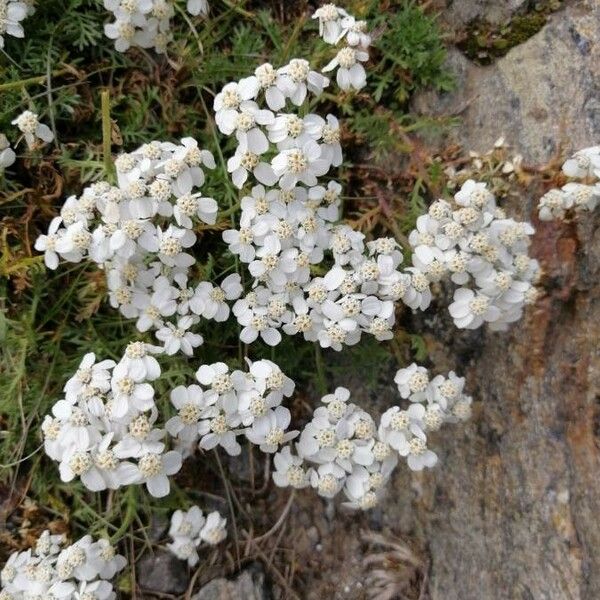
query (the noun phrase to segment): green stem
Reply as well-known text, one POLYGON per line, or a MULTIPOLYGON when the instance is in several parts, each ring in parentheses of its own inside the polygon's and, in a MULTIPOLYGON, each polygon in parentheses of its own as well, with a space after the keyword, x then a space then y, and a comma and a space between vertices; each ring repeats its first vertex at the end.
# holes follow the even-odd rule
POLYGON ((123 537, 133 522, 137 513, 137 492, 135 487, 130 487, 126 493, 126 509, 121 526, 117 530, 110 538, 111 543, 116 543, 123 537))
POLYGON ((325 371, 321 349, 321 348, 318 342, 314 342, 315 354, 315 361, 317 380, 317 384, 318 390, 321 395, 325 395, 327 392, 327 384, 325 375, 325 371))
POLYGON ((108 89, 101 90, 101 107, 102 129, 103 160, 105 173, 107 177, 112 178, 113 174, 113 166, 111 150, 111 129, 110 106, 110 94, 108 89))
MULTIPOLYGON (((42 75, 24 79, 0 84, 0 91, 6 91, 23 87, 30 85, 41 84, 47 81, 49 75, 42 75)), ((56 77, 71 72, 67 69, 61 69, 51 73, 52 77, 56 77)))

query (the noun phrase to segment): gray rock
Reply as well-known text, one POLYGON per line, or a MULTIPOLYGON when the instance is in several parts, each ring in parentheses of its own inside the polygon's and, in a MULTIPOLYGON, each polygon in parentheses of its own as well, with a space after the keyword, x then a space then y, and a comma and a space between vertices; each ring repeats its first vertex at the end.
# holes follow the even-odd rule
POLYGON ((141 588, 149 592, 155 592, 173 594, 177 595, 185 592, 188 584, 188 571, 184 562, 179 560, 167 551, 158 550, 152 554, 145 555, 139 562, 136 570, 138 583, 141 588))
POLYGON ((258 564, 244 570, 231 580, 223 578, 217 578, 212 580, 202 587, 200 591, 191 598, 194 600, 268 600, 269 596, 265 583, 265 577, 264 572, 258 564))
POLYGON ((457 86, 455 92, 444 94, 429 92, 418 94, 413 100, 413 109, 418 113, 432 115, 453 114, 460 117, 461 123, 452 135, 468 150, 485 151, 491 148, 495 140, 504 135, 507 142, 519 150, 527 161, 542 162, 554 154, 562 144, 568 152, 597 143, 600 138, 600 3, 595 0, 585 0, 554 14, 542 30, 490 66, 483 67, 473 64, 457 50, 451 50, 448 60, 449 68, 456 74, 457 86))
POLYGON ((440 0, 433 5, 439 10, 442 10, 442 18, 443 22, 453 29, 460 29, 472 22, 476 20, 483 21, 492 24, 502 24, 510 20, 510 18, 527 4, 527 0, 476 0, 440 0))

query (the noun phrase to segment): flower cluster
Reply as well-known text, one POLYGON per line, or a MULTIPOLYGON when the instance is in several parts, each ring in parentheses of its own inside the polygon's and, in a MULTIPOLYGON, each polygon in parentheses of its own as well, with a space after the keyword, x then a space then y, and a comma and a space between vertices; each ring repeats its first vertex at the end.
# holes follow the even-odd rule
POLYGON ((238 370, 230 371, 225 363, 202 365, 196 373, 196 378, 203 388, 196 384, 176 387, 171 393, 171 401, 178 413, 166 423, 166 429, 177 441, 180 452, 184 455, 190 454, 198 440, 200 449, 207 450, 220 446, 230 455, 235 456, 242 452, 236 436, 243 434, 252 443, 258 445, 263 452, 272 453, 297 435, 297 431, 287 431, 291 418, 290 411, 281 405, 283 398, 291 396, 295 385, 274 362, 266 360, 252 362, 248 361, 249 372, 238 370))
POLYGON ((290 444, 274 456, 275 471, 272 478, 279 487, 303 488, 310 485, 323 497, 332 498, 343 490, 348 500, 345 505, 352 508, 369 509, 376 505, 390 476, 400 457, 405 457, 410 469, 418 471, 436 465, 437 455, 427 447, 427 433, 439 430, 443 423, 467 419, 470 415, 471 398, 463 394, 464 379, 458 377, 452 372, 446 377, 438 376, 430 381, 427 370, 413 363, 410 367, 398 371, 395 378, 401 397, 410 400, 410 405, 406 411, 395 405, 383 414, 378 427, 370 415, 350 401, 350 392, 342 386, 322 398, 322 405, 315 410, 312 419, 302 430, 294 452, 290 444))
POLYGON ((361 63, 369 60, 368 49, 371 43, 371 37, 367 29, 367 21, 357 20, 343 9, 332 4, 325 4, 316 10, 312 18, 319 21, 319 34, 326 43, 336 45, 342 42, 343 46, 338 52, 334 59, 323 68, 323 72, 329 72, 337 68, 336 80, 340 89, 345 90, 353 89, 358 91, 366 85, 366 72, 361 63))
POLYGON ((89 534, 71 545, 65 547, 65 539, 63 535, 53 535, 47 530, 41 534, 34 548, 12 554, 1 571, 0 579, 2 586, 0 593, 1 600, 21 600, 37 598, 60 600, 67 600, 74 598, 81 600, 113 600, 116 596, 110 580, 127 565, 127 561, 123 556, 116 554, 113 546, 105 538, 94 541, 89 534))
POLYGON ((19 38, 24 38, 24 30, 21 21, 35 12, 35 0, 0 0, 0 49, 4 48, 4 35, 8 35, 19 38))
POLYGON ((42 425, 45 453, 58 463, 61 479, 66 482, 79 478, 85 487, 93 491, 113 489, 132 484, 145 484, 151 495, 161 498, 169 493, 170 486, 168 477, 181 469, 182 457, 178 451, 166 451, 165 431, 156 427, 158 412, 154 399, 155 391, 151 383, 159 377, 161 372, 158 362, 153 355, 162 349, 139 342, 132 342, 127 347, 124 355, 118 363, 111 360, 97 361, 93 352, 85 355, 77 371, 64 386, 64 397, 54 404, 51 415, 46 416, 42 425))
MULTIPOLYGON (((104 0, 104 7, 113 14, 115 21, 105 25, 104 30, 107 37, 114 40, 116 51, 124 52, 134 45, 143 48, 152 48, 158 53, 165 53, 168 45, 172 39, 171 20, 175 13, 174 0, 104 0)), ((207 16, 209 7, 207 0, 188 0, 186 8, 189 14, 207 16)))
POLYGON ((418 274, 431 282, 447 279, 459 286, 454 293, 454 301, 448 309, 457 327, 472 329, 479 327, 486 321, 492 330, 505 330, 509 324, 521 318, 524 305, 534 302, 538 294, 534 284, 539 274, 539 263, 528 256, 529 238, 535 231, 530 224, 507 218, 503 210, 497 206, 494 196, 485 185, 468 179, 454 196, 454 205, 444 200, 438 200, 429 207, 428 213, 419 217, 415 229, 410 233, 409 242, 413 249, 413 276, 418 274))
POLYGON ((173 541, 166 546, 177 558, 187 561, 190 567, 195 566, 199 560, 198 549, 201 544, 217 545, 227 537, 226 526, 226 519, 222 517, 218 511, 211 512, 205 518, 199 506, 192 506, 188 511, 176 510, 172 515, 169 535, 173 541))
POLYGON ((542 196, 538 204, 539 218, 544 221, 549 221, 555 219, 564 219, 568 212, 580 213, 586 211, 594 211, 600 200, 600 145, 580 150, 564 163, 562 169, 565 175, 578 181, 572 181, 566 184, 560 189, 552 189, 542 196))
POLYGON ((203 281, 194 287, 188 286, 188 273, 197 260, 185 251, 197 242, 193 227, 198 221, 211 225, 216 221, 218 205, 214 199, 202 196, 200 190, 205 178, 203 168, 215 168, 214 158, 209 151, 200 149, 193 138, 183 138, 181 144, 151 142, 128 154, 122 154, 116 160, 118 186, 112 186, 105 182, 95 183, 85 189, 80 197, 71 196, 64 203, 60 215, 51 222, 48 233, 39 237, 34 247, 45 254, 45 264, 52 269, 56 268, 60 259, 76 263, 87 257, 99 265, 106 273, 110 303, 126 317, 136 319, 136 328, 142 332, 154 329, 168 355, 180 351, 189 356, 203 341, 202 337, 189 329, 202 318, 223 321, 229 317, 229 307, 226 301, 238 298, 242 291, 239 275, 233 274, 227 277, 218 286, 203 281))

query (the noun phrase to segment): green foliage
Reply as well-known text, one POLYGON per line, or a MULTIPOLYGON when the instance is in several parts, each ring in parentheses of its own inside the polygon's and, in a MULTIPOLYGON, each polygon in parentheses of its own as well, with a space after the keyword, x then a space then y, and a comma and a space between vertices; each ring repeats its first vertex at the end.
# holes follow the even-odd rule
POLYGON ((380 11, 378 1, 372 4, 369 15, 369 21, 382 31, 381 37, 375 42, 381 58, 370 74, 370 86, 375 100, 387 106, 403 106, 412 93, 419 88, 432 87, 441 91, 447 91, 453 88, 453 80, 444 68, 446 53, 435 17, 429 16, 412 0, 392 4, 388 11, 380 11))

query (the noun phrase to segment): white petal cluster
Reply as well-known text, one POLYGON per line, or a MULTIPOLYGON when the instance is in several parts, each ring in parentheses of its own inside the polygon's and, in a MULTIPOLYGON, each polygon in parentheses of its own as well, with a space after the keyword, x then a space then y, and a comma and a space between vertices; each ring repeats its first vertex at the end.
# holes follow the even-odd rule
POLYGON ((34 2, 21 0, 0 0, 0 49, 4 48, 4 36, 8 35, 19 38, 23 38, 25 34, 21 21, 35 12, 34 2))
POLYGON ((535 231, 530 224, 507 218, 503 210, 497 207, 495 198, 484 183, 467 180, 454 197, 454 205, 440 199, 430 206, 428 213, 419 217, 415 229, 410 233, 409 242, 413 248, 412 262, 416 271, 432 282, 447 279, 459 286, 454 293, 454 301, 448 309, 458 328, 474 329, 487 322, 492 330, 506 330, 508 325, 521 317, 524 305, 531 303, 538 297, 534 284, 539 274, 539 263, 528 256, 530 237, 535 231))
POLYGON ((0 171, 10 166, 14 163, 16 159, 16 155, 14 151, 11 147, 6 135, 0 133, 0 171))
MULTIPOLYGON (((175 13, 174 0, 104 0, 104 7, 112 13, 115 20, 104 27, 105 35, 114 41, 116 50, 125 53, 130 47, 153 48, 156 53, 165 53, 168 45, 172 39, 171 20, 175 13)), ((186 11, 193 16, 199 15, 206 16, 209 8, 207 0, 187 0, 186 11)))
POLYGON ((47 530, 41 534, 34 548, 11 554, 0 574, 1 585, 0 598, 4 600, 50 599, 57 600, 114 600, 116 596, 110 580, 127 565, 127 561, 123 556, 116 554, 114 547, 105 538, 94 541, 89 534, 69 546, 65 546, 64 535, 53 535, 47 530))
POLYGON ((600 145, 580 150, 564 163, 562 169, 565 175, 578 181, 572 181, 566 184, 560 189, 552 189, 542 196, 538 204, 539 218, 544 221, 548 221, 556 219, 564 219, 571 212, 577 213, 595 210, 600 200, 600 145))
POLYGON ((188 455, 196 444, 203 450, 209 450, 220 446, 231 456, 238 456, 242 449, 236 437, 243 435, 265 453, 272 453, 297 435, 298 431, 287 431, 291 418, 290 411, 281 404, 284 397, 290 397, 294 389, 294 382, 284 374, 276 364, 268 360, 248 361, 248 371, 232 370, 223 362, 200 366, 196 374, 196 379, 202 385, 179 386, 172 390, 170 399, 178 414, 165 423, 167 431, 177 440, 178 448, 182 454, 188 455))
POLYGON ((156 427, 158 414, 152 382, 160 376, 161 369, 154 355, 163 349, 140 342, 131 342, 118 364, 111 360, 97 361, 93 352, 85 355, 77 371, 64 387, 64 397, 54 404, 51 415, 46 416, 42 425, 45 453, 58 463, 61 479, 67 483, 78 477, 85 487, 93 491, 113 489, 132 484, 145 484, 150 494, 156 497, 166 496, 170 490, 169 477, 180 470, 183 458, 178 451, 166 451, 165 430, 156 427))
POLYGON ((46 265, 53 270, 58 266, 59 258, 71 262, 79 262, 85 258, 97 263, 106 273, 110 303, 126 317, 135 319, 138 331, 155 330, 167 354, 183 353, 189 356, 204 340, 191 330, 202 318, 223 321, 229 316, 228 301, 238 298, 242 291, 239 276, 233 273, 216 286, 208 282, 201 282, 194 287, 188 285, 188 275, 196 260, 187 250, 197 241, 193 226, 200 222, 211 225, 216 222, 218 205, 214 199, 202 196, 200 189, 205 182, 204 168, 212 169, 216 166, 210 151, 200 149, 193 138, 183 138, 180 144, 154 141, 131 153, 120 155, 116 160, 118 186, 112 186, 105 182, 95 183, 85 189, 80 197, 71 196, 65 201, 60 214, 51 223, 47 234, 39 237, 34 245, 37 250, 44 252, 46 265))
POLYGON ((177 510, 172 514, 169 535, 173 541, 166 546, 176 557, 187 562, 190 567, 196 566, 199 560, 198 549, 202 544, 217 545, 226 538, 226 519, 222 517, 218 511, 213 511, 205 517, 201 509, 197 506, 193 506, 187 511, 177 510))
POLYGON ((238 144, 235 154, 228 159, 227 167, 236 186, 241 189, 251 174, 259 183, 272 187, 277 181, 283 189, 292 189, 298 181, 311 185, 316 185, 316 178, 326 173, 333 163, 341 164, 341 150, 336 154, 335 149, 339 148, 339 133, 336 122, 331 123, 316 115, 310 114, 302 118, 293 112, 272 112, 284 109, 288 100, 293 106, 300 107, 306 101, 308 92, 318 97, 329 82, 327 78, 311 69, 308 61, 301 59, 292 59, 289 64, 277 70, 267 63, 257 67, 254 75, 225 85, 215 98, 213 105, 217 126, 222 133, 229 136, 235 134, 238 144), (269 109, 261 109, 258 102, 264 101, 269 109), (271 159, 265 157, 276 153, 271 159))
POLYGON ((50 142, 54 139, 54 135, 51 129, 46 125, 39 122, 38 115, 32 111, 26 110, 11 122, 14 125, 23 133, 26 142, 29 149, 33 149, 37 144, 37 140, 41 140, 43 142, 50 142))
POLYGON ((315 11, 312 18, 319 20, 319 34, 326 43, 333 45, 342 44, 335 57, 323 68, 323 72, 329 72, 337 69, 336 80, 339 87, 343 90, 353 89, 357 91, 363 88, 366 84, 366 72, 361 63, 369 60, 368 49, 371 43, 371 37, 367 29, 366 21, 357 20, 343 9, 331 4, 325 4, 315 11))
POLYGON ((364 235, 346 226, 333 224, 339 220, 341 187, 335 180, 319 186, 318 178, 342 163, 339 122, 333 114, 323 118, 316 114, 275 113, 258 105, 263 93, 268 107, 285 106, 286 99, 297 105, 305 101, 307 90, 320 93, 326 81, 305 62, 295 58, 289 65, 276 71, 269 65, 260 66, 253 76, 226 85, 214 100, 215 119, 221 133, 237 136, 238 148, 227 164, 235 185, 241 188, 251 174, 259 183, 242 199, 239 227, 224 232, 223 239, 247 267, 254 278, 251 292, 234 304, 233 312, 242 327, 240 339, 247 344, 259 338, 273 347, 281 341, 281 329, 290 334, 301 333, 307 339, 338 350, 345 344, 356 344, 364 331, 381 340, 390 339, 394 317, 394 301, 403 297, 413 304, 428 304, 430 298, 428 281, 404 274, 397 269, 402 257, 395 240, 384 238, 365 244, 364 235), (321 264, 327 254, 334 264, 322 277, 311 277, 311 266, 321 264), (266 154, 274 155, 270 162, 262 158, 266 154))
POLYGON ((345 505, 352 508, 369 509, 377 504, 387 482, 400 457, 404 457, 410 469, 417 471, 436 465, 437 455, 427 448, 427 432, 438 430, 444 423, 467 419, 470 415, 471 398, 463 394, 464 379, 457 377, 452 371, 447 377, 439 376, 430 381, 427 370, 414 364, 398 371, 395 380, 402 397, 412 402, 406 411, 396 406, 385 411, 378 426, 371 416, 350 401, 350 391, 342 387, 322 398, 322 405, 315 409, 312 419, 303 429, 294 450, 291 443, 275 455, 273 481, 280 487, 304 488, 310 485, 323 497, 332 498, 343 490, 347 500, 345 505))

